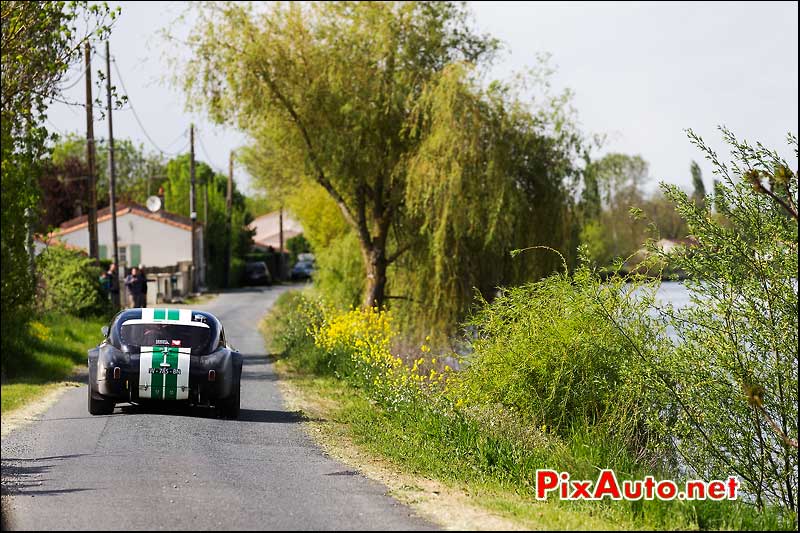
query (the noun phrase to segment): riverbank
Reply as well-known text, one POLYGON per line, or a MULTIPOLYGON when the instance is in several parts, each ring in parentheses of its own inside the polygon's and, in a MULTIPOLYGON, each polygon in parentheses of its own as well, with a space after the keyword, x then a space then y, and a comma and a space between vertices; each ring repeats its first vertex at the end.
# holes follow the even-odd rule
MULTIPOLYGON (((383 467, 379 479, 400 495, 406 490, 408 502, 428 506, 432 497, 424 484, 406 480, 423 479, 445 488, 450 497, 442 505, 449 509, 457 498, 481 517, 507 521, 519 528, 580 529, 778 529, 788 527, 775 512, 761 512, 739 501, 590 501, 535 500, 535 470, 546 468, 570 473, 574 479, 595 479, 602 468, 613 468, 624 479, 641 479, 650 474, 661 480, 672 477, 669 472, 633 456, 621 445, 618 437, 600 427, 578 426, 556 430, 525 425, 518 414, 489 403, 478 409, 463 408, 438 392, 438 371, 414 372, 389 353, 384 334, 388 329, 381 315, 356 311, 327 318, 321 330, 313 321, 315 310, 298 297, 286 296, 277 304, 265 330, 273 349, 284 354, 277 366, 287 387, 287 394, 312 420, 308 432, 334 455, 367 474, 375 463, 383 467)), ((440 516, 437 520, 446 527, 458 527, 440 516)))

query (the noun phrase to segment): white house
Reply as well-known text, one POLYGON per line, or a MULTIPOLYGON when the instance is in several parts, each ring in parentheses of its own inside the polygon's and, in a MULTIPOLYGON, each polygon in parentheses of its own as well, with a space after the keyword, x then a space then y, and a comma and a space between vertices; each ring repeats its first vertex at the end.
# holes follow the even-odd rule
MULTIPOLYGON (((280 211, 276 211, 259 216, 250 223, 249 227, 256 231, 253 240, 255 245, 262 248, 271 247, 277 250, 280 246, 280 230, 281 220, 280 211)), ((291 238, 303 233, 303 227, 284 210, 282 214, 283 236, 284 252, 286 247, 286 241, 291 238)))
MULTIPOLYGON (((182 262, 192 262, 191 218, 162 211, 154 213, 140 205, 131 203, 117 205, 117 230, 119 261, 121 268, 142 265, 146 267, 168 267, 175 266, 182 262)), ((52 236, 67 244, 88 251, 89 244, 88 219, 85 215, 63 223, 52 236)), ((97 220, 99 253, 100 259, 112 258, 113 252, 110 207, 98 211, 97 220)))

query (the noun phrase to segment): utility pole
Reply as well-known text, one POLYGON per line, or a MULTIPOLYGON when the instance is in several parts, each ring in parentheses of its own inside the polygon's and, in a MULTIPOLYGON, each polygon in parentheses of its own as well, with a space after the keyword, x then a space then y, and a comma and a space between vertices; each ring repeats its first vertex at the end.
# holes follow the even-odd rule
POLYGON ((93 130, 93 107, 92 94, 90 44, 87 39, 84 49, 84 54, 86 78, 86 109, 87 131, 87 152, 89 197, 88 204, 89 256, 95 260, 99 260, 98 234, 97 231, 97 205, 96 182, 95 153, 95 148, 93 130))
MULTIPOLYGON (((111 218, 113 257, 114 262, 117 266, 116 274, 118 278, 116 281, 119 287, 119 275, 121 271, 119 263, 119 256, 117 236, 116 202, 115 191, 115 169, 112 109, 110 58, 109 42, 106 41, 106 58, 107 74, 106 78, 108 123, 109 133, 108 167, 109 181, 109 195, 111 218)), ((113 305, 115 310, 121 306, 119 300, 120 292, 112 293, 113 305)), ((115 281, 116 280, 112 280, 112 285, 115 281)))
POLYGON ((194 127, 192 123, 190 126, 190 212, 192 231, 191 239, 192 259, 192 265, 191 269, 192 279, 192 290, 194 293, 198 292, 198 283, 196 266, 197 262, 196 224, 197 215, 195 207, 195 160, 194 137, 194 127))
POLYGON ((234 153, 232 150, 229 157, 229 167, 226 198, 226 236, 227 234, 224 268, 224 280, 226 289, 230 287, 230 272, 232 249, 232 193, 233 175, 234 153))
POLYGON ((208 194, 209 178, 207 173, 204 182, 204 210, 203 233, 203 246, 202 250, 203 254, 203 267, 202 271, 203 273, 202 277, 204 285, 207 285, 207 278, 209 255, 208 238, 208 194))
POLYGON ((284 257, 283 250, 284 246, 283 229, 283 207, 281 203, 279 210, 279 245, 278 268, 278 278, 282 281, 284 277, 284 257))

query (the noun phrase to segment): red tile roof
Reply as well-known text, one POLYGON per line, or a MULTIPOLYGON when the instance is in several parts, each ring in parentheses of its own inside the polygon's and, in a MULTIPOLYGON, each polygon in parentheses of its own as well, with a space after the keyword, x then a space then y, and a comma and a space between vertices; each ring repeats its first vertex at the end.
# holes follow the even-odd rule
MULTIPOLYGON (((191 231, 191 218, 168 212, 162 210, 155 213, 151 212, 144 206, 134 203, 119 203, 116 212, 117 217, 130 213, 184 229, 191 231)), ((60 225, 57 235, 61 235, 82 229, 88 226, 88 215, 84 215, 65 222, 60 225)), ((97 223, 107 220, 111 218, 110 206, 97 211, 97 223)))

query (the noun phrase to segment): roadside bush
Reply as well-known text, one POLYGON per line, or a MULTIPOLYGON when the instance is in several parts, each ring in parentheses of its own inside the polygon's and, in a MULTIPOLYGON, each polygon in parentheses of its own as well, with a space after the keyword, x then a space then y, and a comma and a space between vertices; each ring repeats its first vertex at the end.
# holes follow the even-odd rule
POLYGON ((504 290, 491 304, 484 301, 466 324, 471 337, 472 352, 466 356, 466 368, 448 380, 446 393, 452 402, 466 410, 503 413, 521 427, 536 427, 548 435, 557 436, 569 450, 563 460, 574 474, 593 475, 594 464, 624 472, 646 471, 651 474, 674 472, 679 461, 669 440, 649 423, 661 414, 660 404, 650 398, 654 371, 639 347, 645 343, 654 355, 668 349, 666 325, 651 311, 659 281, 644 275, 620 275, 622 264, 618 262, 610 276, 587 267, 586 249, 581 249, 583 264, 572 274, 555 274, 540 281, 504 290))
POLYGON ((37 287, 37 301, 40 311, 56 311, 82 317, 101 314, 110 310, 110 302, 100 287, 100 279, 102 269, 83 253, 54 244, 41 253, 37 259, 37 272, 39 277, 37 287))
POLYGON ((316 347, 311 331, 323 319, 320 304, 299 291, 290 291, 280 295, 267 318, 262 323, 261 328, 266 337, 271 350, 276 355, 286 356, 291 355, 292 359, 302 368, 309 371, 322 374, 330 373, 329 355, 316 347))
POLYGON ((289 267, 293 266, 297 262, 298 254, 311 252, 310 244, 302 233, 290 238, 286 242, 286 248, 290 251, 289 267))
POLYGON ((363 292, 365 275, 363 261, 357 237, 354 232, 349 231, 323 248, 314 248, 317 269, 314 276, 314 283, 329 302, 338 307, 344 309, 354 306, 360 305, 363 292))
POLYGON ((245 277, 245 260, 239 257, 231 257, 231 266, 230 275, 229 279, 231 287, 237 287, 241 286, 245 277))
MULTIPOLYGON (((729 131, 722 129, 724 138, 730 146, 734 161, 725 164, 701 139, 690 132, 690 138, 707 156, 719 178, 713 198, 699 206, 676 187, 664 186, 665 192, 687 223, 697 245, 677 249, 673 254, 660 253, 666 261, 690 275, 686 283, 693 305, 664 311, 665 318, 674 328, 678 339, 668 357, 656 361, 659 371, 653 395, 672 416, 654 418, 653 422, 672 437, 675 447, 700 478, 736 474, 760 507, 771 502, 798 513, 798 219, 797 210, 798 176, 775 151, 738 141, 729 131)), ((797 155, 797 138, 789 135, 789 144, 797 155)))
MULTIPOLYGON (((632 397, 639 381, 639 358, 636 348, 610 320, 627 325, 629 335, 650 342, 657 328, 647 312, 655 287, 626 277, 616 277, 603 281, 587 268, 580 268, 574 275, 556 274, 541 281, 507 289, 489 305, 485 302, 469 323, 476 335, 467 367, 450 386, 462 402, 473 405, 498 404, 519 413, 526 423, 544 425, 561 434, 568 432, 576 425, 601 423, 628 409, 626 418, 641 418, 632 406, 638 404, 644 409, 640 398, 632 397)), ((631 420, 618 420, 622 427, 630 427, 631 420)))

